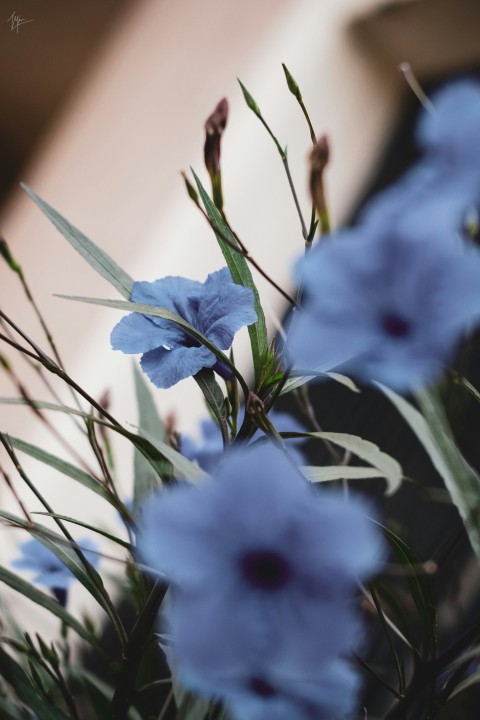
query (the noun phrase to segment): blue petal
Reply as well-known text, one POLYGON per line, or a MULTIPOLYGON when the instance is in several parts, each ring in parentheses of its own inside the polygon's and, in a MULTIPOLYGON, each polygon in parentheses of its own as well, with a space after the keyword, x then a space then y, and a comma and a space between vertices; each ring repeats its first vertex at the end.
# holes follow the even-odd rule
POLYGON ((180 381, 194 375, 203 368, 215 365, 217 358, 209 349, 203 347, 179 347, 169 350, 162 347, 152 350, 144 354, 141 359, 141 367, 156 387, 163 388, 168 388, 180 381))
POLYGON ((199 326, 203 329, 204 334, 221 349, 228 349, 231 345, 235 334, 242 326, 252 324, 258 319, 254 307, 254 299, 252 289, 233 283, 229 269, 225 268, 209 275, 205 283, 198 315, 199 326))
POLYGON ((111 334, 111 345, 114 350, 120 350, 126 353, 144 353, 164 345, 171 346, 177 342, 179 334, 174 323, 166 321, 161 325, 152 321, 154 319, 138 313, 133 313, 121 319, 114 328, 111 334))
POLYGON ((136 282, 133 287, 131 301, 167 308, 177 314, 191 324, 197 328, 196 321, 198 304, 203 288, 202 283, 182 277, 174 276, 169 276, 152 282, 136 282))

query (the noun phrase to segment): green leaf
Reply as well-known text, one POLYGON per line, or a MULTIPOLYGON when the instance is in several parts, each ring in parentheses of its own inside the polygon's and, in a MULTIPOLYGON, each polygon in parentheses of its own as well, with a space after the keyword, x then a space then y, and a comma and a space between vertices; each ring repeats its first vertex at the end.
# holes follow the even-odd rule
MULTIPOLYGON (((363 460, 367 462, 380 472, 376 475, 370 475, 367 477, 385 477, 387 484, 386 495, 392 495, 397 491, 401 484, 403 476, 403 472, 399 463, 393 458, 379 449, 378 446, 371 442, 363 439, 357 436, 343 433, 319 432, 312 432, 310 433, 280 433, 282 437, 295 437, 316 438, 328 441, 333 443, 352 453, 363 460)), ((346 466, 342 469, 347 470, 349 466, 346 466)), ((340 475, 340 477, 346 477, 346 475, 340 475)))
POLYGON ((0 566, 0 582, 2 582, 59 618, 63 623, 71 628, 81 637, 86 640, 91 644, 97 644, 95 639, 88 630, 63 608, 51 597, 14 573, 0 566))
POLYGON ((454 697, 465 690, 474 685, 480 683, 480 672, 478 671, 470 675, 457 685, 450 694, 448 700, 452 699, 454 697))
POLYGON ((200 468, 168 445, 157 439, 146 431, 141 430, 137 434, 98 418, 78 410, 51 403, 36 401, 28 402, 21 398, 0 398, 0 404, 28 405, 33 403, 38 408, 75 414, 107 427, 128 439, 143 453, 160 473, 164 467, 163 458, 171 463, 176 471, 181 475, 192 481, 202 480, 208 477, 200 468), (162 456, 162 462, 158 465, 157 458, 158 453, 162 456))
MULTIPOLYGON (((146 382, 143 375, 135 362, 134 369, 135 388, 138 413, 138 424, 140 428, 145 430, 163 442, 165 435, 165 429, 157 410, 150 388, 146 382)), ((160 478, 150 463, 140 451, 134 449, 134 506, 136 507, 143 497, 150 492, 158 488, 161 484, 160 478)), ((164 472, 168 474, 167 467, 164 472)))
POLYGON ((0 397, 0 404, 15 405, 23 405, 40 409, 52 410, 59 412, 63 412, 67 414, 72 414, 89 419, 90 415, 80 410, 63 405, 53 403, 46 401, 41 401, 28 399, 28 400, 22 397, 18 398, 0 397))
POLYGON ((130 298, 134 281, 123 269, 119 267, 113 259, 106 253, 98 247, 62 216, 25 184, 21 182, 21 186, 53 224, 75 249, 90 265, 96 271, 116 288, 124 298, 130 298))
MULTIPOLYGON (((64 537, 41 525, 31 523, 23 519, 5 511, 0 510, 0 516, 19 527, 26 529, 29 533, 57 556, 61 562, 65 565, 105 611, 108 613, 104 598, 98 588, 103 588, 103 580, 96 570, 89 564, 92 577, 87 572, 76 553, 64 537)), ((78 549, 82 550, 80 544, 78 549)))
POLYGON ((145 430, 139 430, 137 435, 112 426, 113 429, 131 439, 137 446, 141 446, 144 441, 155 448, 164 458, 168 460, 179 475, 194 482, 204 480, 210 477, 199 466, 188 459, 165 443, 157 439, 145 430))
POLYGON ((73 479, 98 494, 103 498, 115 506, 118 504, 114 496, 109 492, 96 480, 87 473, 68 462, 49 453, 36 446, 25 442, 20 439, 9 436, 8 439, 13 448, 20 451, 57 470, 64 475, 73 479))
POLYGON ((32 716, 30 711, 25 708, 20 708, 12 703, 6 698, 0 697, 0 717, 4 720, 32 720, 32 716))
POLYGON ((359 479, 363 479, 385 477, 384 473, 374 468, 354 466, 302 466, 301 471, 310 482, 323 482, 344 479, 352 480, 359 479))
POLYGON ((457 448, 442 405, 432 391, 424 390, 416 395, 423 415, 404 399, 385 386, 376 383, 394 405, 408 424, 428 454, 436 470, 442 478, 454 504, 457 508, 463 521, 478 562, 480 563, 480 478, 476 472, 469 464, 457 448))
POLYGON ((218 422, 224 443, 228 443, 227 408, 225 398, 221 389, 215 378, 213 370, 205 368, 193 377, 201 389, 207 403, 218 422))
POLYGON ((0 674, 14 689, 19 698, 35 713, 36 720, 69 720, 68 716, 64 714, 61 710, 46 702, 32 682, 30 678, 20 664, 15 661, 11 656, 0 647, 0 674))
POLYGON ((31 513, 34 515, 40 515, 54 518, 74 524, 96 533, 127 549, 129 552, 133 552, 133 547, 127 542, 110 533, 99 528, 99 527, 88 524, 69 516, 64 515, 53 512, 36 511, 31 513))
POLYGON ((434 659, 436 650, 436 599, 433 591, 432 578, 424 571, 421 561, 405 542, 389 529, 381 525, 380 526, 395 555, 405 570, 405 576, 411 595, 419 614, 425 635, 427 659, 434 659))
MULTIPOLYGON (((96 711, 96 720, 114 720, 112 705, 112 700, 114 693, 114 688, 110 685, 92 673, 82 670, 77 676, 82 680, 91 702, 96 711)), ((143 720, 142 716, 134 707, 130 707, 126 715, 127 720, 143 720)))
POLYGON ((339 373, 316 371, 309 374, 305 374, 298 376, 291 376, 286 382, 280 394, 281 395, 286 394, 298 388, 312 380, 321 377, 333 380, 354 392, 359 393, 361 392, 357 385, 348 377, 339 373))
POLYGON ((146 304, 117 300, 102 299, 74 296, 58 295, 58 297, 65 299, 124 310, 128 312, 137 312, 146 315, 150 315, 170 320, 178 325, 212 352, 221 362, 227 366, 238 379, 241 385, 245 396, 248 397, 249 391, 247 384, 235 366, 230 362, 229 358, 206 337, 182 318, 164 307, 146 305, 146 304))
MULTIPOLYGON (((216 237, 235 283, 251 288, 253 293, 255 309, 257 314, 257 321, 248 327, 252 353, 256 386, 260 386, 262 379, 262 362, 268 346, 267 331, 265 319, 258 291, 254 282, 248 263, 241 253, 236 251, 227 244, 217 232, 216 237)), ((193 175, 208 217, 211 221, 234 246, 238 245, 237 241, 207 193, 196 173, 192 170, 193 175)))

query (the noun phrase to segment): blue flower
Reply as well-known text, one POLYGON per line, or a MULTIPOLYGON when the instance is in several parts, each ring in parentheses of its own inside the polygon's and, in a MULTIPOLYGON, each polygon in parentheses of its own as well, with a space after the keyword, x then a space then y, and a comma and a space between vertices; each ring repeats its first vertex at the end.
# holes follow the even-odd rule
MULTIPOLYGON (((20 544, 21 556, 12 561, 11 565, 18 569, 31 571, 35 573, 33 581, 50 589, 64 606, 66 602, 66 594, 70 584, 75 578, 67 566, 47 547, 37 539, 33 538, 20 544)), ((78 541, 78 546, 83 550, 87 559, 95 569, 98 564, 97 544, 87 538, 84 538, 78 541)))
MULTIPOLYGON (((227 267, 209 275, 204 284, 181 277, 168 277, 152 282, 137 282, 133 285, 131 301, 165 308, 177 314, 205 336, 220 349, 225 350, 231 346, 235 333, 242 327, 257 321, 252 290, 234 283, 227 267)), ((133 313, 120 320, 111 333, 111 346, 126 353, 142 353, 141 366, 154 385, 160 388, 169 388, 181 380, 196 374, 203 368, 213 368, 224 376, 229 372, 210 350, 199 343, 174 322, 157 317, 133 313)))
POLYGON ((174 584, 169 618, 176 660, 184 683, 197 691, 223 698, 239 717, 247 717, 251 705, 253 717, 259 717, 266 703, 273 708, 264 717, 273 717, 283 706, 298 708, 293 717, 312 717, 311 708, 316 708, 318 717, 333 717, 332 708, 350 709, 356 694, 357 678, 341 657, 361 640, 361 630, 353 600, 357 580, 379 570, 382 545, 362 503, 340 499, 331 494, 316 495, 285 454, 269 444, 228 453, 215 478, 199 487, 180 486, 153 496, 144 504, 138 542, 140 554, 153 571, 163 574, 174 584))
POLYGON ((480 154, 478 150, 480 130, 480 82, 472 80, 462 80, 450 83, 434 94, 432 99, 434 110, 430 112, 424 111, 419 120, 416 133, 417 143, 424 156, 395 185, 375 196, 362 213, 362 222, 379 223, 384 227, 395 227, 396 231, 405 235, 412 234, 416 237, 432 238, 438 232, 443 235, 447 230, 462 231, 470 211, 478 211, 480 200, 480 154))
MULTIPOLYGON (((222 437, 218 424, 211 418, 201 420, 201 435, 200 442, 196 442, 186 435, 180 436, 180 450, 187 458, 197 463, 207 473, 215 472, 224 456, 224 451, 222 437)), ((294 417, 288 413, 271 411, 268 416, 278 432, 305 432, 305 427, 294 417)), ((290 454, 294 455, 297 462, 301 465, 302 457, 295 447, 302 443, 302 439, 290 439, 285 441, 290 454)), ((263 433, 259 430, 252 436, 252 441, 261 437, 263 433)), ((239 414, 239 425, 243 419, 244 411, 242 407, 239 414)))
POLYGON ((296 313, 291 324, 288 347, 297 366, 303 370, 330 370, 336 368, 366 381, 379 381, 401 392, 409 392, 437 379, 451 359, 459 341, 480 315, 480 254, 476 248, 463 242, 452 233, 437 234, 434 238, 426 239, 400 235, 394 227, 365 224, 342 232, 317 246, 299 265, 306 293, 305 311, 296 313))

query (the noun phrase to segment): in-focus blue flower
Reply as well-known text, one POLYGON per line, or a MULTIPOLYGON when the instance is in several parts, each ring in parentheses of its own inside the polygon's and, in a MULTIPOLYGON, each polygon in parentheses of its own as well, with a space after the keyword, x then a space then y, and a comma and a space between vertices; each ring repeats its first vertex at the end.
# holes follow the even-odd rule
POLYGON ((370 223, 379 223, 384 227, 394 227, 397 232, 407 235, 412 234, 416 237, 433 238, 439 231, 442 236, 449 230, 462 231, 469 213, 480 210, 480 153, 479 149, 480 123, 480 84, 478 80, 465 79, 448 83, 432 96, 433 111, 423 111, 417 126, 416 139, 423 156, 398 182, 373 198, 362 213, 362 220, 370 223))
POLYGON ((365 224, 342 232, 317 246, 299 266, 306 294, 305 310, 296 314, 292 320, 287 347, 297 367, 303 370, 331 370, 336 368, 366 381, 379 381, 401 392, 409 392, 437 379, 452 356, 461 337, 480 318, 480 253, 473 245, 464 243, 451 232, 428 240, 402 236, 392 227, 365 224))
MULTIPOLYGON (((252 289, 234 283, 227 267, 209 275, 204 283, 180 277, 171 276, 152 282, 136 282, 133 287, 131 301, 166 308, 178 315, 199 331, 221 350, 226 350, 231 346, 235 333, 242 327, 257 321, 252 289)), ((111 333, 111 346, 126 353, 142 353, 141 366, 154 385, 160 388, 169 388, 181 380, 194 375, 204 368, 211 368, 223 375, 228 375, 228 371, 211 351, 199 343, 174 322, 157 317, 133 313, 120 320, 111 333)))
POLYGON ((357 688, 357 679, 341 656, 359 644, 361 630, 353 602, 356 580, 379 570, 382 547, 375 526, 366 516, 366 507, 354 501, 346 502, 330 493, 317 495, 285 454, 270 444, 229 452, 214 479, 199 486, 181 486, 153 496, 143 506, 138 542, 140 554, 152 570, 163 574, 174 584, 169 618, 174 646, 173 651, 184 683, 197 691, 225 698, 239 718, 247 717, 250 705, 254 717, 272 717, 284 707, 296 707, 295 717, 334 717, 331 707, 351 708, 357 688))
MULTIPOLYGON (((206 418, 201 421, 201 436, 198 443, 187 435, 180 435, 180 450, 187 458, 197 463, 206 473, 214 473, 224 457, 224 450, 221 432, 217 423, 212 418, 206 418)), ((305 432, 305 427, 293 416, 288 413, 271 411, 268 416, 278 432, 305 432)), ((302 439, 290 439, 285 441, 289 452, 294 455, 297 462, 301 464, 302 458, 296 447, 303 442, 302 439)), ((263 433, 259 430, 252 436, 252 441, 261 437, 263 433)), ((239 425, 243 420, 243 407, 239 414, 239 425)))
MULTIPOLYGON (((51 590, 62 605, 66 605, 66 593, 71 583, 75 578, 71 571, 52 551, 36 538, 32 538, 18 545, 22 556, 12 561, 11 565, 18 569, 35 572, 33 580, 37 584, 42 585, 51 590)), ((84 554, 93 567, 97 568, 99 557, 97 553, 98 547, 95 542, 87 538, 83 538, 77 542, 84 554)))

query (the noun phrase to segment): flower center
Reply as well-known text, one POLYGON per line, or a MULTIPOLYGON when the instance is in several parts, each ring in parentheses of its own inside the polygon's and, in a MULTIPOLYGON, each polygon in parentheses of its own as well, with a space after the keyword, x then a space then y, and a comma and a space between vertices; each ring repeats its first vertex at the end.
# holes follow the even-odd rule
POLYGON ((244 576, 249 584, 259 589, 269 591, 279 589, 287 584, 291 576, 291 570, 290 566, 283 555, 275 551, 267 550, 253 550, 244 554, 241 559, 241 568, 244 576))
POLYGON ((248 689, 254 694, 264 698, 268 698, 273 696, 276 694, 276 690, 274 688, 270 683, 260 676, 254 676, 249 679, 248 685, 248 689))
POLYGON ((409 335, 411 331, 411 323, 399 314, 392 312, 384 315, 382 319, 382 329, 390 336, 396 338, 403 338, 409 335))

